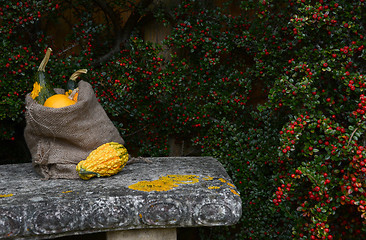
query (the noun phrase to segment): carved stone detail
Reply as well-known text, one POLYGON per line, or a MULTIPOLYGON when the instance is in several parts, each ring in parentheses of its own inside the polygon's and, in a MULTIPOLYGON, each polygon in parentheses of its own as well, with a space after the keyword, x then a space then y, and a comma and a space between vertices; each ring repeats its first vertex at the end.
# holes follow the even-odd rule
POLYGON ((204 203, 206 204, 198 205, 196 208, 194 212, 194 218, 196 222, 200 225, 208 225, 212 226, 217 225, 222 225, 223 223, 227 224, 231 224, 232 220, 232 209, 230 209, 230 207, 225 204, 215 203, 204 203))
POLYGON ((31 218, 31 222, 33 223, 33 232, 37 234, 47 234, 58 233, 71 230, 69 228, 78 228, 78 225, 80 225, 80 213, 79 209, 75 209, 75 205, 68 205, 56 204, 54 205, 38 206, 36 210, 31 218))
POLYGON ((89 212, 85 219, 90 228, 110 228, 111 226, 116 227, 121 227, 128 226, 131 222, 133 220, 132 217, 133 216, 128 206, 127 202, 119 198, 112 197, 105 199, 98 199, 93 203, 89 205, 90 209, 85 212, 89 212))
POLYGON ((7 237, 11 237, 19 234, 20 232, 21 223, 19 217, 13 212, 9 210, 0 208, 0 239, 6 238, 7 237))
POLYGON ((142 213, 142 221, 147 225, 161 226, 176 225, 180 223, 182 216, 186 213, 185 207, 180 201, 172 199, 165 199, 164 201, 160 200, 156 200, 151 202, 147 204, 142 213))

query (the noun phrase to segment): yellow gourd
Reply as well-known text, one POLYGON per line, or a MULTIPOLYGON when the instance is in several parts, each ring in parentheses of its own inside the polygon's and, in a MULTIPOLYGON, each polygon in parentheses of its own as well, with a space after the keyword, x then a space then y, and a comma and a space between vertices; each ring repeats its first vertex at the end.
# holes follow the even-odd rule
POLYGON ((57 94, 50 97, 45 101, 44 106, 54 108, 60 108, 72 105, 76 103, 75 101, 71 99, 67 96, 64 94, 57 94))
POLYGON ((126 164, 128 160, 128 153, 126 148, 121 144, 114 142, 111 142, 104 144, 92 151, 86 159, 87 160, 80 161, 76 167, 76 169, 81 179, 87 180, 95 176, 100 177, 111 176, 121 171, 126 164))
POLYGON ((68 92, 67 90, 65 94, 56 94, 50 97, 45 101, 44 106, 54 108, 59 108, 69 106, 74 104, 77 102, 78 94, 78 88, 75 88, 76 84, 76 80, 80 74, 85 73, 83 74, 87 73, 87 69, 80 69, 75 72, 71 75, 67 85, 68 85, 68 92), (74 83, 72 84, 68 83, 70 82, 74 83))

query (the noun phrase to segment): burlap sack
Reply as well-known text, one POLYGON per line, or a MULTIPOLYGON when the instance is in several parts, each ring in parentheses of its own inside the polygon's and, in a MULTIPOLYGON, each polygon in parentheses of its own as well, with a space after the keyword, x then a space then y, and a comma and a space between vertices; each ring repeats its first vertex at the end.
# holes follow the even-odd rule
POLYGON ((26 115, 25 139, 32 156, 32 161, 35 171, 40 175, 46 179, 55 178, 64 178, 68 179, 79 178, 75 169, 78 162, 85 159, 89 155, 91 151, 103 144, 112 141, 124 144, 124 141, 115 127, 96 98, 91 84, 80 80, 78 100, 76 104, 62 108, 51 108, 45 107, 37 103, 31 98, 29 93, 26 97, 26 115))

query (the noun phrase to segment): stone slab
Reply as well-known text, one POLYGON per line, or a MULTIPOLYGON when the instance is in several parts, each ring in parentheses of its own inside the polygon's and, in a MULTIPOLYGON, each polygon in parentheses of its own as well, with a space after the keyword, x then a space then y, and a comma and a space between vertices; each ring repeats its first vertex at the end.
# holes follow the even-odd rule
POLYGON ((80 179, 76 180, 57 179, 51 180, 43 180, 35 174, 30 163, 22 164, 0 165, 0 239, 43 239, 69 235, 136 229, 189 227, 212 226, 223 226, 232 225, 239 221, 242 209, 240 195, 223 167, 216 159, 209 157, 167 157, 165 158, 149 158, 144 161, 127 165, 119 174, 106 178, 96 178, 86 181, 80 179), (183 182, 176 185, 170 190, 160 191, 144 191, 131 189, 130 186, 142 181, 151 182, 170 175, 187 176, 195 176, 193 182, 183 182))

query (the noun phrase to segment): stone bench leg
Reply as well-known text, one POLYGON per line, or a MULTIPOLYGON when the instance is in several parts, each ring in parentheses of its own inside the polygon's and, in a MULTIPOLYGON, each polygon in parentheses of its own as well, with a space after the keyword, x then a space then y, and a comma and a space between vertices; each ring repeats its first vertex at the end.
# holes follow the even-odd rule
POLYGON ((162 228, 160 229, 146 229, 128 230, 109 232, 107 232, 107 240, 176 240, 177 238, 176 228, 170 228, 166 229, 162 228))

